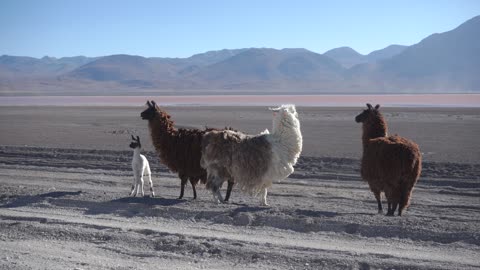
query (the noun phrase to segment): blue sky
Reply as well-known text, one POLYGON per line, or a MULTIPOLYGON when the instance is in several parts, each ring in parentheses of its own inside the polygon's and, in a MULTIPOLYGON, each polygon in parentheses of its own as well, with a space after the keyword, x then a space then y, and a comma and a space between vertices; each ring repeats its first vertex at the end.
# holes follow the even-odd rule
POLYGON ((361 53, 365 54, 392 44, 412 45, 431 34, 450 30, 467 20, 480 14, 480 1, 474 0, 361 1, 245 0, 175 0, 169 1, 115 0, 102 1, 84 0, 30 0, 0 0, 0 54, 40 57, 47 55, 57 57, 81 55, 90 56, 99 56, 123 53, 151 57, 185 57, 211 50, 252 47, 287 48, 305 48, 318 53, 341 46, 349 46, 361 53))

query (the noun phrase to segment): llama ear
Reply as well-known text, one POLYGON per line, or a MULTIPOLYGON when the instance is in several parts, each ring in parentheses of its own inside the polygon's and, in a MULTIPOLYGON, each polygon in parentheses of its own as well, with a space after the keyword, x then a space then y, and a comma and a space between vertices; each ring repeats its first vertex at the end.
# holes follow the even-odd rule
POLYGON ((154 106, 154 108, 158 105, 155 103, 156 102, 152 100, 151 103, 153 108, 154 106))
POLYGON ((380 107, 380 105, 378 104, 375 106, 375 110, 378 110, 380 107))
POLYGON ((138 139, 136 139, 138 143, 140 143, 140 139, 138 135, 137 138, 138 139))
POLYGON ((132 140, 136 141, 135 140, 135 138, 132 134, 131 136, 132 140))
POLYGON ((149 100, 147 100, 146 104, 149 108, 152 107, 152 106, 149 100))
POLYGON ((373 106, 369 103, 366 104, 369 110, 372 110, 373 108, 373 106))

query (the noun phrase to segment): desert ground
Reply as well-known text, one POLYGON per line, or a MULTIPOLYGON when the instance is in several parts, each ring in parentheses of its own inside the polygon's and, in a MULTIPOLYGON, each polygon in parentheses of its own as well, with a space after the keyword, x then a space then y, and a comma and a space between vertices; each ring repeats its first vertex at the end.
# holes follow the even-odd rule
MULTIPOLYGON (((339 108, 297 107, 304 137, 304 150, 294 172, 288 179, 274 184, 269 191, 269 207, 260 206, 260 198, 244 194, 234 188, 230 202, 225 204, 214 203, 211 194, 200 184, 198 200, 192 200, 191 186, 187 186, 184 199, 178 200, 180 180, 159 163, 150 141, 147 123, 138 116, 145 107, 95 107, 1 106, 0 111, 0 269, 480 269, 480 136, 480 108, 382 108, 389 125, 389 133, 407 137, 419 143, 424 162, 422 175, 414 191, 411 206, 402 217, 387 217, 377 213, 376 202, 366 183, 360 178, 359 167, 361 152, 361 127, 353 119, 364 108, 339 108), (144 151, 152 166, 156 197, 128 197, 132 180, 131 161, 132 152, 128 147, 131 134, 139 135, 144 145, 144 151)), ((263 107, 232 107, 178 106, 165 108, 179 127, 230 127, 255 134, 271 127, 272 114, 263 107)))

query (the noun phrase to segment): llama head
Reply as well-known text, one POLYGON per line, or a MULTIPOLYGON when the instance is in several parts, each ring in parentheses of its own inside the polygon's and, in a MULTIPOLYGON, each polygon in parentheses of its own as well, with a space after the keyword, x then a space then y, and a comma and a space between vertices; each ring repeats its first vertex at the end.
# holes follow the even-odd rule
POLYGON ((378 103, 374 108, 371 104, 367 103, 367 109, 366 109, 361 113, 355 117, 355 121, 358 123, 362 123, 371 118, 372 117, 377 117, 379 114, 379 110, 380 106, 378 103))
POLYGON ((174 123, 171 119, 170 115, 166 111, 162 110, 153 100, 151 101, 147 101, 146 105, 149 107, 141 113, 141 118, 144 120, 148 120, 150 128, 152 128, 151 125, 155 125, 156 127, 154 129, 157 135, 166 131, 171 132, 175 130, 174 123))
POLYGON ((153 101, 147 101, 146 105, 149 107, 141 113, 141 118, 144 120, 151 120, 155 118, 156 117, 160 118, 166 121, 167 122, 171 122, 173 125, 173 123, 170 119, 170 115, 163 110, 152 100, 153 101))
POLYGON ((133 149, 140 148, 141 148, 141 144, 140 141, 139 136, 136 136, 136 139, 132 134, 131 139, 132 137, 132 141, 129 146, 129 147, 133 149))
POLYGON ((282 126, 295 127, 299 127, 298 113, 296 111, 295 105, 281 105, 280 107, 276 108, 269 108, 269 110, 273 111, 274 116, 273 121, 273 129, 274 131, 278 129, 278 128, 282 126))
POLYGON ((150 120, 154 118, 156 116, 157 112, 159 109, 156 103, 152 100, 153 101, 147 101, 146 105, 149 107, 141 113, 141 118, 144 120, 150 120))

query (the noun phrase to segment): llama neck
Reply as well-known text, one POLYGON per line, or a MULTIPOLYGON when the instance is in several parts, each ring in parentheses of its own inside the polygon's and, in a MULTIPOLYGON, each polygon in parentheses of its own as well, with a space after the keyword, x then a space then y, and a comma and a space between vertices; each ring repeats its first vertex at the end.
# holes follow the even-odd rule
POLYGON ((177 132, 176 128, 174 127, 174 123, 166 113, 162 112, 161 112, 157 114, 157 116, 150 120, 149 121, 149 125, 152 135, 152 139, 154 138, 163 142, 168 139, 177 132))
POLYGON ((162 146, 171 145, 174 141, 176 135, 178 131, 174 126, 173 120, 172 122, 166 113, 158 113, 156 117, 150 120, 149 121, 149 126, 152 142, 156 150, 160 153, 160 157, 163 159, 167 155, 166 151, 162 151, 162 146))
POLYGON ((299 155, 302 150, 302 137, 300 128, 300 124, 297 119, 292 122, 288 121, 283 121, 273 129, 272 136, 279 142, 282 147, 283 151, 287 156, 289 160, 294 160, 295 163, 299 155))
POLYGON ((372 139, 382 137, 386 137, 387 135, 388 129, 387 124, 382 115, 379 114, 369 119, 363 123, 363 133, 362 140, 364 147, 368 144, 369 140, 372 139))
POLYGON ((140 157, 140 148, 135 148, 133 151, 133 157, 134 161, 135 159, 139 159, 140 157))

